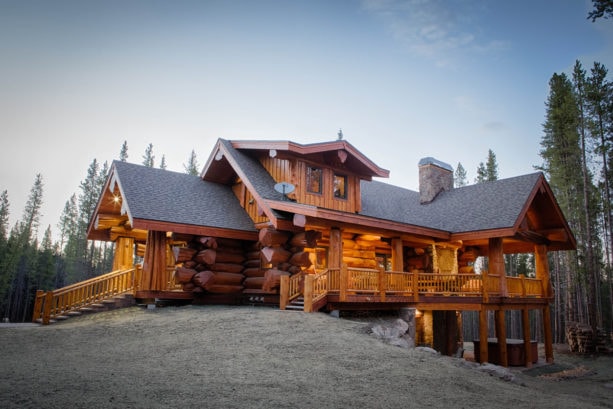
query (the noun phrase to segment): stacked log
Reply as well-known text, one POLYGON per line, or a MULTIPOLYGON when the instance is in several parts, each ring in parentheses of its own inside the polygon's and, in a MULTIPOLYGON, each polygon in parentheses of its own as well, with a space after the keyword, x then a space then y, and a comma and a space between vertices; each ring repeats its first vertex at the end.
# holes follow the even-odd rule
POLYGON ((376 245, 380 242, 373 240, 366 240, 359 237, 355 238, 343 238, 343 263, 347 264, 348 267, 359 268, 373 269, 377 268, 376 253, 376 245))
POLYGON ((189 243, 187 247, 173 247, 173 253, 178 264, 174 271, 175 281, 182 285, 183 291, 200 292, 207 292, 217 294, 229 294, 242 292, 245 277, 243 273, 246 256, 242 241, 236 240, 203 236, 197 237, 189 243))
MULTIPOLYGON (((257 282, 261 281, 261 289, 267 292, 274 293, 278 293, 280 282, 280 277, 286 275, 291 276, 309 268, 312 264, 309 252, 305 251, 305 247, 316 247, 318 239, 321 239, 321 233, 313 230, 294 233, 278 230, 268 227, 260 230, 259 235, 259 239, 261 262, 267 266, 261 279, 259 275, 257 282)), ((250 284, 256 285, 256 280, 249 279, 250 284)), ((253 275, 251 277, 255 278, 257 276, 253 275)), ((253 274, 250 270, 249 275, 253 274)))
POLYGON ((404 267, 405 271, 417 271, 423 273, 432 273, 432 254, 430 246, 425 248, 407 248, 404 255, 404 267))
POLYGON ((606 332, 601 329, 597 329, 597 332, 594 336, 592 328, 589 325, 576 322, 569 322, 566 326, 566 338, 570 351, 583 354, 594 353, 609 352, 607 345, 607 337, 606 332))
POLYGON ((261 268, 262 264, 259 243, 254 243, 251 247, 247 249, 246 256, 246 261, 243 263, 244 267, 243 274, 245 277, 243 285, 246 290, 250 289, 261 290, 265 280, 264 274, 265 276, 266 269, 261 268))

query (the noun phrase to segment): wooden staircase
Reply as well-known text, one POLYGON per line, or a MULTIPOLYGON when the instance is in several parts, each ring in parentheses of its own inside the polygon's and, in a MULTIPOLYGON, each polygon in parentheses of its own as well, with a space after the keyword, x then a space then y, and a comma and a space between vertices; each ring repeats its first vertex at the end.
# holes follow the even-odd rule
POLYGON ((304 311, 304 298, 305 297, 302 296, 295 298, 288 304, 285 307, 286 310, 299 311, 304 311))
MULTIPOLYGON (((107 299, 102 300, 99 302, 94 303, 69 311, 64 314, 57 315, 52 319, 50 319, 50 323, 66 320, 70 318, 88 314, 92 314, 100 312, 109 311, 121 308, 124 308, 136 305, 136 300, 132 294, 120 294, 107 299)), ((42 318, 37 318, 34 322, 42 324, 42 318)))
POLYGON ((58 289, 51 291, 37 290, 33 311, 32 322, 39 323, 45 325, 74 316, 124 307, 135 304, 136 283, 140 281, 140 266, 128 269, 115 271, 58 289))

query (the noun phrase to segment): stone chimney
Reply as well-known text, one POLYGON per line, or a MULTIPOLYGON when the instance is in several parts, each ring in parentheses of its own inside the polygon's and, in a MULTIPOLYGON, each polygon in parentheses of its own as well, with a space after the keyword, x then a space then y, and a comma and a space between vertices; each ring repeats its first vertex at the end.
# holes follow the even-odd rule
POLYGON ((453 189, 454 181, 453 169, 450 165, 440 161, 431 157, 421 158, 418 165, 419 167, 419 181, 420 203, 425 204, 432 202, 440 192, 453 189))

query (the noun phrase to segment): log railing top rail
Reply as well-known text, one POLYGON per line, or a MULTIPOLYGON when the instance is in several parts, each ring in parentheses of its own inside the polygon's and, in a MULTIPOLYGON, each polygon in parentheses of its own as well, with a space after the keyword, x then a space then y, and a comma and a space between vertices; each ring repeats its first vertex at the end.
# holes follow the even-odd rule
MULTIPOLYGON (((316 276, 306 277, 311 279, 305 281, 305 296, 310 295, 314 301, 328 294, 338 294, 342 303, 350 295, 368 294, 379 295, 375 300, 379 302, 385 301, 385 295, 411 297, 417 302, 420 296, 436 295, 443 296, 462 296, 483 297, 484 303, 491 297, 502 296, 500 276, 484 274, 448 274, 390 271, 360 268, 353 268, 344 266, 339 269, 329 269, 316 276), (325 286, 321 284, 321 279, 325 276, 325 286)), ((543 287, 543 279, 520 277, 505 277, 508 291, 504 296, 511 297, 541 298, 546 297, 546 293, 543 287)))

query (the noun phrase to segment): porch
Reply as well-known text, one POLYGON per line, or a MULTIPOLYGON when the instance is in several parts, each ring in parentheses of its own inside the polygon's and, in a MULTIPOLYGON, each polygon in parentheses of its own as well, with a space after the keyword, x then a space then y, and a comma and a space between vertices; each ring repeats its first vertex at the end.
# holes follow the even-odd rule
POLYGON ((542 305, 547 303, 547 292, 542 279, 519 277, 503 277, 506 284, 506 295, 502 289, 500 275, 480 274, 448 274, 386 271, 373 269, 353 268, 344 265, 340 268, 324 270, 317 274, 307 274, 303 272, 292 276, 282 276, 280 284, 280 309, 285 309, 289 303, 300 296, 304 298, 304 312, 316 311, 328 305, 351 308, 351 304, 372 304, 376 303, 391 304, 410 304, 416 307, 431 310, 449 309, 460 310, 481 310, 484 304, 498 305, 503 304, 524 306, 528 304, 542 305))

